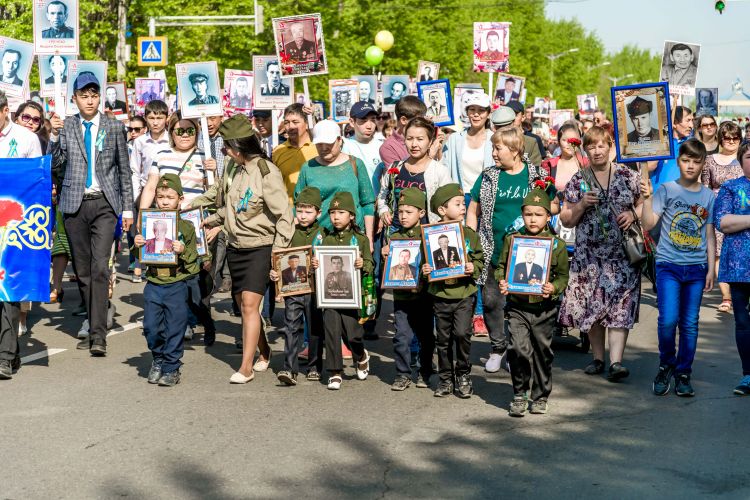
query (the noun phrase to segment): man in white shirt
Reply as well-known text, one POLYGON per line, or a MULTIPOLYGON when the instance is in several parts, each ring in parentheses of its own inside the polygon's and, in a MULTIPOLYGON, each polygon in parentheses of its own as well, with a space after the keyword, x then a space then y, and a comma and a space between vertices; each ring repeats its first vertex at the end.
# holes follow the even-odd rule
MULTIPOLYGON (((21 158, 30 158, 42 156, 40 142, 36 135, 27 129, 12 122, 7 98, 4 92, 0 91, 0 159, 21 158)), ((19 302, 0 302, 0 380, 12 378, 13 370, 18 368, 20 364, 18 337, 20 306, 19 302)))

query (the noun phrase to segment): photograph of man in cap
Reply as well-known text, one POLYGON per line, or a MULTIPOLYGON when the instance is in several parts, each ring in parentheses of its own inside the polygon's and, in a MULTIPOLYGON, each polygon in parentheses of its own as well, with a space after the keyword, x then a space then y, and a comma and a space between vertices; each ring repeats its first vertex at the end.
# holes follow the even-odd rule
POLYGON ((207 94, 208 79, 208 75, 204 73, 193 73, 188 76, 188 78, 195 96, 188 104, 190 106, 211 104, 215 104, 219 102, 216 96, 207 94))
POLYGON ((407 84, 399 80, 393 81, 390 86, 390 92, 389 96, 384 99, 384 105, 395 105, 407 92, 407 84))
POLYGON ((447 108, 445 104, 445 99, 438 90, 431 90, 428 95, 428 102, 426 103, 428 106, 425 116, 429 118, 434 118, 441 117, 447 115, 447 108))
POLYGON ((659 131, 651 126, 651 114, 653 107, 653 103, 639 96, 637 96, 626 105, 627 111, 634 128, 635 129, 627 134, 627 139, 628 143, 637 143, 653 141, 659 141, 659 131))
MULTIPOLYGON (((670 86, 676 86, 695 87, 697 75, 697 62, 695 59, 694 48, 684 43, 675 43, 670 48, 667 43, 663 60, 661 74, 661 80, 668 82, 670 86)), ((696 50, 700 46, 694 46, 696 50)))
POLYGON ((289 86, 282 83, 280 63, 276 60, 271 60, 266 63, 266 72, 267 84, 261 84, 261 95, 279 95, 288 96, 290 92, 289 86))
MULTIPOLYGON (((315 42, 304 38, 304 26, 303 22, 298 22, 290 25, 289 32, 293 40, 285 44, 284 49, 287 55, 293 60, 297 62, 304 62, 317 61, 318 57, 315 42)), ((309 23, 314 24, 311 20, 309 23)))
POLYGON ((230 105, 235 108, 240 109, 251 109, 252 106, 250 92, 250 86, 247 78, 243 76, 238 76, 235 81, 233 88, 233 92, 230 98, 230 105))
POLYGON ((300 263, 300 256, 296 254, 293 254, 288 256, 287 262, 289 266, 281 271, 281 282, 282 288, 292 284, 306 283, 308 280, 308 274, 307 267, 299 265, 300 263))
POLYGON ((343 270, 343 257, 335 255, 330 258, 330 267, 331 271, 326 274, 324 292, 325 299, 353 299, 352 282, 352 276, 350 272, 343 270))
POLYGON ((62 84, 67 84, 67 57, 59 55, 51 55, 48 59, 49 72, 52 74, 44 80, 45 85, 54 85, 54 78, 57 73, 61 76, 60 80, 62 84))
POLYGON ((74 30, 66 25, 68 17, 68 8, 66 4, 59 0, 54 0, 47 5, 46 12, 46 17, 50 25, 50 28, 42 30, 42 39, 70 39, 74 38, 74 30))
POLYGON ((516 79, 510 76, 505 79, 505 81, 503 84, 503 88, 501 88, 496 91, 495 98, 496 101, 500 100, 499 104, 504 104, 512 100, 517 100, 520 98, 520 94, 515 90, 516 84, 516 79))
POLYGON ((334 97, 335 105, 334 109, 335 113, 335 118, 338 120, 345 120, 348 116, 353 104, 352 96, 349 90, 340 90, 334 92, 334 97))

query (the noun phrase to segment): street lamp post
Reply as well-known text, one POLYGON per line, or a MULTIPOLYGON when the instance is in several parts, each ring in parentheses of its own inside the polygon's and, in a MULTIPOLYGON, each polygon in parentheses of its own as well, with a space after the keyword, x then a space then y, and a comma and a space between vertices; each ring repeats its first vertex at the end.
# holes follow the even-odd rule
POLYGON ((592 71, 592 70, 607 66, 608 66, 612 63, 609 61, 605 61, 597 65, 589 66, 587 67, 587 71, 592 71))
POLYGON ((614 77, 606 76, 607 79, 611 81, 613 85, 611 86, 616 87, 618 82, 618 81, 633 77, 633 73, 618 77, 614 77))
POLYGON ((550 60, 550 90, 549 94, 550 98, 553 98, 554 76, 554 61, 560 57, 570 53, 578 52, 579 48, 575 47, 567 50, 563 52, 556 54, 549 54, 545 56, 550 60))

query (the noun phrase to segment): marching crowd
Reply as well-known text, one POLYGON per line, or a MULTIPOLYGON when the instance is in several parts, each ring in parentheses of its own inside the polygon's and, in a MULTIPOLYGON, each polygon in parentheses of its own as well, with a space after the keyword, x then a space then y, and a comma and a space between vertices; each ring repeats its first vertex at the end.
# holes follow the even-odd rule
MULTIPOLYGON (((414 95, 398 100, 394 118, 365 101, 354 104, 346 128, 326 119, 309 128, 310 108, 297 103, 285 108, 280 134, 274 134, 270 111, 255 110, 251 116, 208 117, 208 141, 199 140, 201 125, 155 100, 146 104, 144 116, 131 116, 126 127, 108 113, 99 113, 102 86, 92 74, 83 72, 72 85, 79 114, 64 119, 29 101, 10 113, 6 96, 0 92, 0 158, 52 155, 53 201, 56 211, 50 302, 63 301, 62 281, 68 262, 73 265, 85 319, 77 346, 98 357, 107 355, 107 332, 113 318, 114 256, 124 231, 127 237, 133 283, 145 281, 143 329, 153 360, 147 382, 170 387, 180 382, 183 347, 200 323, 205 346, 213 345, 216 334, 210 300, 218 290, 231 290, 234 313, 242 317, 242 361, 229 382, 243 385, 270 366, 271 350, 266 337, 280 274, 272 268, 272 251, 308 245, 357 247, 356 269, 375 282, 379 304, 383 301, 380 283, 391 240, 421 238, 424 223, 459 221, 463 224, 466 275, 445 281, 427 281, 432 268, 423 264, 416 289, 393 291, 394 359, 393 391, 431 387, 436 397, 473 395, 470 356, 472 336, 490 336, 486 372, 510 371, 514 395, 508 409, 511 416, 546 413, 551 390, 552 338, 561 327, 580 329, 591 342, 593 357, 583 371, 617 383, 630 375, 624 358, 628 334, 638 320, 643 272, 653 279, 658 299, 659 362, 652 388, 656 395, 694 396, 691 380, 702 298, 718 282, 723 296, 718 310, 734 316, 736 342, 743 374, 733 393, 750 396, 750 147, 738 125, 678 106, 673 114, 675 160, 624 164, 615 162, 612 125, 600 110, 590 119, 566 121, 553 140, 535 135, 532 110, 513 100, 496 108, 486 94, 476 92, 464 101, 469 125, 438 128, 426 116, 427 106, 414 95), (137 256, 147 243, 140 231, 139 211, 154 207, 165 211, 199 208, 207 213, 202 226, 210 252, 199 258, 197 233, 189 222, 179 220, 177 240, 171 243, 177 264, 141 265, 137 256), (543 286, 540 296, 512 293, 506 278, 512 235, 550 237, 553 242, 548 276, 533 277, 543 286), (633 241, 653 251, 654 273, 649 272, 633 241)), ((284 297, 284 363, 277 376, 281 384, 295 386, 299 375, 338 391, 344 382, 344 360, 351 358, 359 381, 368 378, 370 356, 365 341, 376 339, 375 322, 387 320, 378 307, 372 315, 355 309, 318 308, 313 294, 284 297)), ((0 379, 10 379, 21 364, 17 336, 25 334, 29 304, 5 302, 0 323, 0 379)), ((321 264, 313 257, 310 274, 321 264)))

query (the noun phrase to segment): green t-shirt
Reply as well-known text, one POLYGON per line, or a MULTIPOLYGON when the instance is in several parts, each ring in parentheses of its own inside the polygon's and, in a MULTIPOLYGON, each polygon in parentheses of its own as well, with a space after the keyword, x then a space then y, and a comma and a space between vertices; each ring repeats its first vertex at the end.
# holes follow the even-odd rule
MULTIPOLYGON (((503 249, 503 241, 506 234, 506 228, 512 224, 521 214, 521 208, 523 200, 529 191, 529 176, 528 167, 524 166, 523 170, 516 174, 512 175, 502 170, 499 176, 498 185, 494 206, 492 222, 494 238, 494 247, 491 262, 493 266, 497 266, 499 258, 503 249)), ((483 175, 479 175, 471 191, 471 199, 481 204, 480 193, 483 175)))

